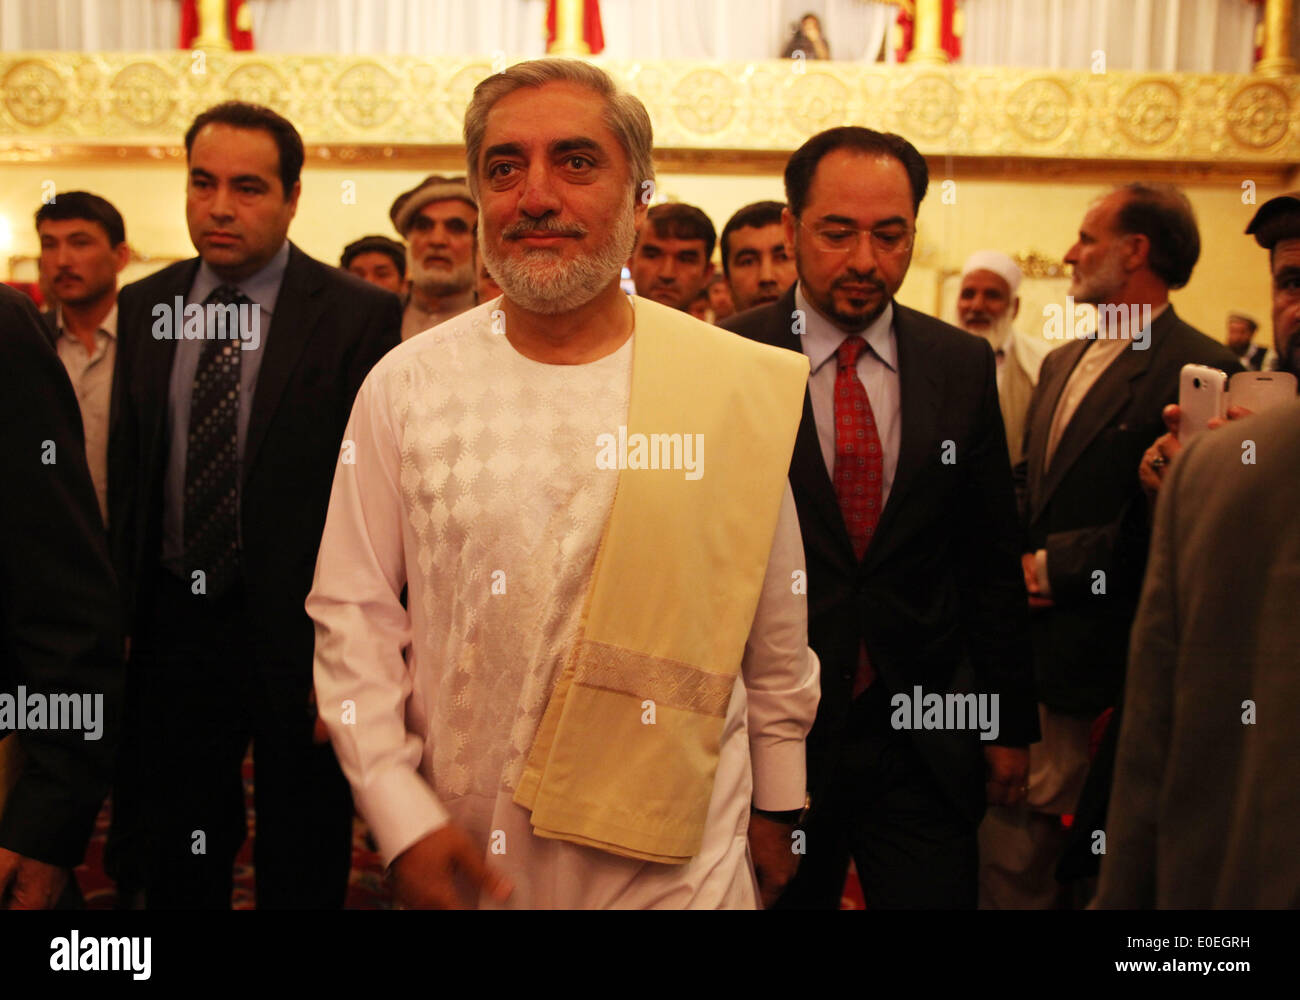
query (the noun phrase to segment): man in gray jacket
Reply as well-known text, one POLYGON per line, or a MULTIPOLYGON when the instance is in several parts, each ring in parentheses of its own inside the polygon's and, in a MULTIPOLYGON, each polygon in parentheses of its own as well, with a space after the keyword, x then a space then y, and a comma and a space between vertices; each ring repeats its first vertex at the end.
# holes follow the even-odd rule
MULTIPOLYGON (((1300 499, 1300 401, 1202 435, 1175 460, 1161 489, 1147 573, 1134 630, 1101 879, 1096 908, 1279 908, 1300 906, 1300 854, 1295 849, 1295 831, 1300 821, 1300 747, 1297 651, 1300 647, 1300 534, 1293 526, 1300 499)), ((1280 355, 1293 357, 1300 332, 1300 192, 1265 202, 1246 231, 1270 251, 1275 336, 1280 355)))

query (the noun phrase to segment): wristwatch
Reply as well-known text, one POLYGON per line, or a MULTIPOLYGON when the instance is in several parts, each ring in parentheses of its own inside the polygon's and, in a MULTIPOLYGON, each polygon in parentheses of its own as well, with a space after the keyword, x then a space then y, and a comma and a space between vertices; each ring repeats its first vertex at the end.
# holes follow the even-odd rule
POLYGON ((806 796, 804 806, 799 809, 780 811, 765 810, 751 806, 751 812, 771 821, 785 825, 802 826, 811 805, 810 797, 806 796))

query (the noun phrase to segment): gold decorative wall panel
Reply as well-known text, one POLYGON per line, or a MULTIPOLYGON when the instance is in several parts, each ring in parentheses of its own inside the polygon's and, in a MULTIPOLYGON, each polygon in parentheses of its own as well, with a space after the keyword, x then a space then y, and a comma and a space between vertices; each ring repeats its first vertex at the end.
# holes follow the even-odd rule
MULTIPOLYGON (((900 132, 928 155, 977 160, 1153 161, 1194 164, 1221 171, 1249 166, 1285 170, 1300 160, 1300 77, 1066 72, 1014 69, 767 61, 750 63, 602 62, 650 107, 660 151, 707 169, 734 169, 753 159, 769 162, 820 129, 849 122, 900 132)), ((491 58, 425 59, 412 57, 296 56, 181 51, 160 53, 7 53, 0 56, 0 156, 11 160, 67 155, 69 148, 102 147, 119 155, 174 156, 183 131, 198 110, 229 97, 269 104, 293 120, 316 155, 376 160, 459 146, 463 111, 475 83, 493 71, 491 58)))

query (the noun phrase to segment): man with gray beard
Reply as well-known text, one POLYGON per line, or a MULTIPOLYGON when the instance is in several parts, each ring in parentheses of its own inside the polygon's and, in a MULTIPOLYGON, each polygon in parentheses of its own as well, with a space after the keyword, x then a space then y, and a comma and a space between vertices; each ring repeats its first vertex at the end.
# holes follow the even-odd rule
POLYGON ((1021 279, 1021 270, 1009 256, 996 250, 982 250, 970 255, 963 268, 957 305, 958 323, 962 328, 987 340, 995 353, 998 394, 1012 467, 1019 461, 1022 453, 1025 416, 1037 377, 1039 363, 1017 335, 1012 324, 1019 312, 1020 300, 1017 294, 1021 279))
MULTIPOLYGON (((1069 832, 1060 817, 1075 815, 1076 830, 1102 830, 1100 818, 1080 827, 1085 780, 1105 801, 1111 775, 1105 756, 1091 757, 1094 725, 1100 732, 1123 691, 1130 628, 1136 611, 1150 539, 1148 508, 1136 472, 1144 450, 1163 430, 1162 408, 1178 398, 1179 374, 1185 363, 1207 364, 1231 373, 1240 367, 1227 348, 1180 320, 1168 296, 1189 283, 1201 246, 1194 210, 1186 195, 1172 185, 1136 181, 1114 189, 1090 204, 1064 261, 1073 269, 1068 293, 1074 301, 1098 306, 1097 334, 1066 343, 1046 356, 1027 412, 1024 456, 1015 471, 1023 528, 1022 567, 1029 601, 1042 741, 1031 745, 1028 795, 1020 807, 989 809, 981 828, 981 905, 990 908, 1053 908, 1079 901, 1089 890, 1066 894, 1055 875, 1069 832)), ((1088 855, 1094 869, 1100 855, 1088 855)))
POLYGON ((804 743, 818 700, 818 662, 807 647, 804 563, 796 512, 786 479, 807 380, 807 360, 733 336, 671 307, 622 292, 619 277, 647 208, 638 195, 653 176, 651 123, 643 105, 590 63, 547 58, 514 66, 479 83, 465 117, 469 183, 482 212, 478 246, 504 294, 405 343, 376 366, 361 389, 346 436, 356 449, 340 459, 308 609, 316 624, 316 687, 320 709, 404 907, 750 908, 775 898, 797 867, 795 825, 805 798, 804 743))
POLYGON ((608 283, 611 270, 618 272, 627 256, 620 248, 636 242, 636 212, 629 207, 617 215, 609 238, 593 247, 592 254, 568 259, 558 246, 566 239, 586 240, 590 235, 591 229, 580 221, 563 222, 551 214, 534 217, 525 213, 522 218, 501 228, 501 242, 523 243, 526 249, 521 256, 504 253, 504 247, 489 241, 486 230, 480 231, 479 246, 489 270, 510 298, 528 311, 548 315, 571 312, 591 301, 608 283))
POLYGON ((475 201, 463 178, 429 175, 415 188, 398 196, 390 210, 390 216, 396 229, 407 242, 407 277, 410 283, 410 291, 403 315, 402 337, 404 341, 473 307, 476 301, 475 290, 477 267, 474 250, 478 213, 475 201))

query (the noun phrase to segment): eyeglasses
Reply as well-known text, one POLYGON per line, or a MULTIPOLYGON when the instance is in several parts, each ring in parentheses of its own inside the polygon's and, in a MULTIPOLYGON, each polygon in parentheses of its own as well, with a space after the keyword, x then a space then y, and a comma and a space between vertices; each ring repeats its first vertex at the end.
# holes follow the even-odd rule
POLYGON ((873 253, 885 256, 902 254, 911 249, 914 241, 915 231, 909 227, 901 225, 885 226, 866 231, 842 225, 822 223, 811 225, 801 222, 801 226, 810 234, 813 245, 819 251, 829 254, 847 254, 856 252, 864 235, 869 238, 873 253))

